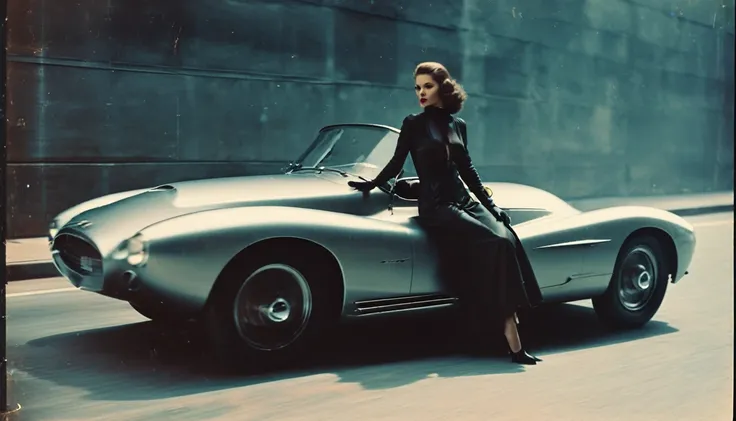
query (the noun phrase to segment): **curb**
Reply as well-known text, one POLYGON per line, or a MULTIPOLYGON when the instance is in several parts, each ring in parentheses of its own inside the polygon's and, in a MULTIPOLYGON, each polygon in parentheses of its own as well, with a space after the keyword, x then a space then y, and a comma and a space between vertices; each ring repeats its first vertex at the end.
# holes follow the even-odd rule
POLYGON ((734 207, 733 203, 728 205, 718 205, 696 208, 688 208, 671 210, 669 211, 679 216, 691 216, 707 214, 713 213, 730 212, 734 212, 734 207))
POLYGON ((6 266, 6 278, 8 282, 57 277, 61 276, 52 261, 42 261, 32 261, 8 263, 6 266))
MULTIPOLYGON (((34 261, 28 262, 8 263, 6 267, 7 279, 10 282, 56 277, 61 276, 51 260, 47 261, 34 261)), ((732 212, 734 209, 734 204, 728 205, 719 205, 694 208, 688 208, 669 210, 670 212, 679 216, 691 216, 724 212, 732 212)))

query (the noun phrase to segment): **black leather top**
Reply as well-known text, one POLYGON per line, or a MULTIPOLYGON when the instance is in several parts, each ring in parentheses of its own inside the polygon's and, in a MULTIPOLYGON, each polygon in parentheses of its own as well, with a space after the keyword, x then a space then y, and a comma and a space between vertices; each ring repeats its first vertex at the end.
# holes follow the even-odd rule
POLYGON ((420 181, 419 213, 433 212, 437 207, 451 205, 464 207, 474 202, 462 182, 463 180, 470 190, 489 211, 493 206, 493 202, 484 189, 479 175, 472 162, 467 149, 467 131, 465 121, 452 115, 444 109, 435 107, 426 107, 422 113, 409 115, 403 121, 394 156, 374 180, 375 185, 382 185, 400 172, 410 152, 420 181))

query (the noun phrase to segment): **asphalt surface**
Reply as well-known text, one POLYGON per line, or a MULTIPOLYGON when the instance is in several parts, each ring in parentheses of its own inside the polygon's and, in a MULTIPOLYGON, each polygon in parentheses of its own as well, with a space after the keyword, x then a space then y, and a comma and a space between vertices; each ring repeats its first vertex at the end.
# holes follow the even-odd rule
POLYGON ((20 402, 22 410, 10 420, 281 420, 455 420, 664 420, 713 421, 733 419, 733 213, 688 217, 697 229, 698 245, 689 277, 669 288, 663 305, 653 321, 640 331, 617 333, 602 329, 587 301, 542 309, 525 322, 523 334, 526 345, 545 361, 534 367, 518 367, 502 357, 481 358, 462 355, 455 350, 450 336, 432 324, 383 324, 344 331, 328 348, 306 357, 302 366, 277 373, 252 376, 221 376, 202 367, 202 343, 196 334, 183 327, 174 331, 158 328, 123 303, 85 292, 71 291, 60 278, 12 283, 8 289, 8 345, 10 402, 20 402))

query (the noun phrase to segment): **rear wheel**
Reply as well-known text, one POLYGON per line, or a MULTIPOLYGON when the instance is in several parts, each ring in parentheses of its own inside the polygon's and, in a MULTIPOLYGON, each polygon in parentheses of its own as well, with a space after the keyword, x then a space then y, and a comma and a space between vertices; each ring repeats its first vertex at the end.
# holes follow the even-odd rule
POLYGON ((288 362, 298 356, 318 338, 317 334, 334 320, 335 291, 330 288, 329 276, 333 276, 313 253, 301 253, 291 249, 288 256, 280 256, 272 251, 249 256, 248 263, 235 265, 223 274, 222 283, 215 291, 206 313, 206 322, 216 356, 230 368, 234 366, 240 368, 267 367, 288 362))
POLYGON ((622 248, 617 260, 612 279, 607 290, 603 295, 592 300, 595 311, 603 322, 613 328, 635 328, 643 326, 655 315, 662 303, 667 287, 669 266, 662 248, 657 239, 650 236, 639 236, 628 241, 622 248))

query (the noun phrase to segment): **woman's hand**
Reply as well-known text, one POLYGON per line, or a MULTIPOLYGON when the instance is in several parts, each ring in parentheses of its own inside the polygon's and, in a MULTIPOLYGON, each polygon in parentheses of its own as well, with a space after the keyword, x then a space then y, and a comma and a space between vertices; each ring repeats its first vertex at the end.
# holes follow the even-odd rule
POLYGON ((511 219, 507 212, 496 206, 495 208, 497 215, 497 219, 505 224, 510 225, 511 223, 511 219))
POLYGON ((496 205, 490 197, 482 196, 483 198, 481 199, 482 203, 491 213, 497 220, 505 224, 511 225, 511 219, 507 212, 502 209, 496 205))
POLYGON ((370 191, 376 187, 376 186, 373 182, 363 181, 350 181, 346 184, 354 189, 365 193, 370 191))

